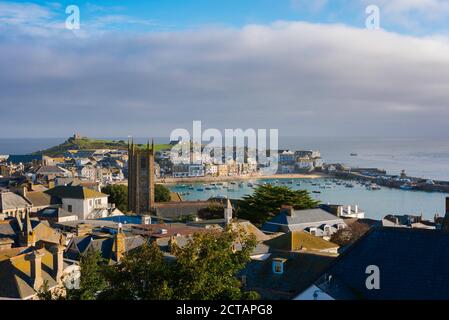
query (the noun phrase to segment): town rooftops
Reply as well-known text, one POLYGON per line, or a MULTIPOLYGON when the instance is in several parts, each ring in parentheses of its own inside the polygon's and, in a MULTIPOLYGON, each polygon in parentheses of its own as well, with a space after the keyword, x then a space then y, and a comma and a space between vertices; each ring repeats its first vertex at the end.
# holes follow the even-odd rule
POLYGON ((24 163, 22 164, 29 163, 30 163, 34 161, 40 161, 44 160, 45 157, 42 155, 9 155, 9 156, 6 161, 15 164, 24 163))
POLYGON ((80 186, 57 186, 57 187, 50 189, 44 192, 51 196, 56 197, 61 199, 65 198, 74 199, 86 199, 95 198, 108 197, 108 195, 102 193, 91 189, 80 186))
POLYGON ((449 232, 434 230, 403 228, 384 228, 373 228, 347 250, 324 272, 322 277, 314 283, 335 299, 343 299, 418 300, 449 300, 449 232), (375 266, 379 268, 379 280, 380 288, 375 290, 367 290, 366 282, 368 275, 366 271, 368 266, 375 266))

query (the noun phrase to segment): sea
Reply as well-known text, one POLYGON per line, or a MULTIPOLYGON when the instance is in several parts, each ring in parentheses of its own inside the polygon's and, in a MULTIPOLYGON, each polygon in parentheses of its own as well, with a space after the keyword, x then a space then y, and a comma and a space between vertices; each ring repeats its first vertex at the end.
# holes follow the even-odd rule
MULTIPOLYGON (((281 149, 304 150, 319 150, 325 163, 343 163, 356 167, 365 167, 385 169, 390 174, 399 174, 402 169, 410 176, 439 180, 449 180, 449 139, 443 138, 412 138, 324 137, 279 137, 279 145, 281 149)), ((325 185, 326 181, 318 181, 318 186, 313 186, 311 182, 295 179, 284 183, 294 189, 298 188, 322 192, 310 194, 325 203, 353 205, 358 204, 366 213, 366 217, 376 219, 381 218, 387 214, 423 214, 424 218, 432 219, 436 212, 442 216, 445 211, 445 198, 449 194, 439 193, 431 193, 420 191, 412 191, 384 188, 378 191, 371 191, 360 185, 356 184, 354 188, 348 188, 336 185, 328 189, 320 189, 319 185, 325 185)), ((66 138, 0 138, 0 155, 15 154, 26 154, 53 146, 63 142, 66 138)), ((183 196, 187 200, 205 200, 212 196, 228 196, 232 198, 239 198, 252 192, 246 181, 243 186, 233 191, 221 190, 214 190, 196 191, 205 187, 201 185, 195 186, 193 190, 187 190, 191 193, 183 196)), ((169 138, 155 138, 156 143, 167 143, 169 138)), ((176 191, 188 192, 178 185, 171 188, 176 191)), ((146 143, 146 138, 135 138, 136 143, 146 143)), ((120 137, 114 138, 98 137, 102 139, 122 140, 127 138, 120 137)), ((275 183, 275 181, 264 180, 253 183, 275 183)))

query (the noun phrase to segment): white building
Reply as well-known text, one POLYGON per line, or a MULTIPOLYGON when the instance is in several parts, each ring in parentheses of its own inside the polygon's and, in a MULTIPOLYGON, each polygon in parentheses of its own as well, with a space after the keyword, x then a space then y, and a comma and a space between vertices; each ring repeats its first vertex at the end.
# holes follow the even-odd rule
POLYGON ((62 209, 77 216, 78 220, 82 220, 106 217, 109 215, 108 204, 108 195, 99 192, 91 189, 80 186, 60 186, 46 191, 46 192, 60 201, 62 209))

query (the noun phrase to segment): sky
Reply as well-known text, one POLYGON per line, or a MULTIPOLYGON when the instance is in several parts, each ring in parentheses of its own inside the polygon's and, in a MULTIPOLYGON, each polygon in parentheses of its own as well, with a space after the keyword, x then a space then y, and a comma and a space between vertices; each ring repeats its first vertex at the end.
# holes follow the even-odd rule
POLYGON ((449 0, 176 0, 110 1, 0 1, 0 137, 65 137, 77 132, 87 136, 105 137, 148 136, 169 136, 171 131, 177 128, 192 130, 192 121, 201 120, 204 128, 280 129, 278 134, 288 136, 316 136, 449 137, 449 127, 446 120, 449 115, 449 0), (68 5, 78 5, 80 12, 80 30, 70 30, 65 27, 68 5), (375 4, 380 10, 380 30, 366 29, 366 8, 375 4))

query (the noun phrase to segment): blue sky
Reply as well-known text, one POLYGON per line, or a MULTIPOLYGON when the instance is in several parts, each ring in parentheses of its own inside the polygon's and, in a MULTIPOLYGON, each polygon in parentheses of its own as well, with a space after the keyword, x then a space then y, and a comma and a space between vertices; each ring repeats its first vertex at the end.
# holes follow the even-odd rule
POLYGON ((0 1, 0 113, 3 119, 0 126, 0 137, 62 137, 78 132, 88 136, 167 136, 175 128, 191 128, 192 120, 201 120, 205 128, 236 128, 279 129, 280 135, 300 136, 438 136, 449 137, 447 122, 449 115, 449 0, 167 0, 133 1, 0 1), (66 5, 78 4, 81 14, 81 29, 77 31, 64 29, 66 5), (381 30, 366 30, 365 25, 365 7, 374 3, 380 7, 381 30))
POLYGON ((103 17, 121 17, 121 21, 109 19, 109 23, 102 26, 107 29, 114 29, 122 31, 170 31, 203 27, 207 26, 234 27, 240 27, 250 24, 268 24, 280 20, 330 24, 339 23, 358 28, 364 28, 366 15, 365 10, 366 6, 370 4, 379 5, 381 12, 381 24, 384 29, 405 34, 421 35, 438 34, 447 34, 449 29, 449 0, 443 0, 303 0, 170 0, 124 1, 113 0, 103 1, 30 1, 0 2, 9 3, 36 4, 50 9, 53 14, 52 19, 59 20, 64 19, 65 15, 64 10, 66 6, 73 4, 80 6, 82 21, 91 22, 103 17))

